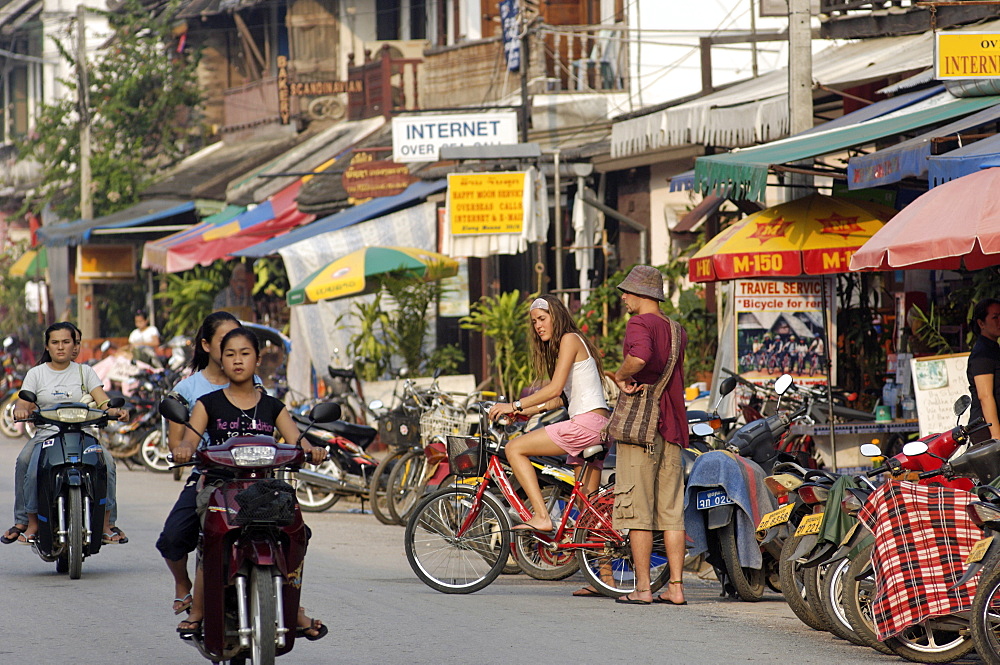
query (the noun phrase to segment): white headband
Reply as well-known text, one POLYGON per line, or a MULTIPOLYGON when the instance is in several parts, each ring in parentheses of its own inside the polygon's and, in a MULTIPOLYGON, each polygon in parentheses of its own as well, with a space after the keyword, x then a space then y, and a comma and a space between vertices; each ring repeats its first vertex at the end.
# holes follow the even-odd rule
POLYGON ((536 309, 549 310, 550 307, 548 301, 542 298, 536 298, 531 304, 529 310, 536 309))

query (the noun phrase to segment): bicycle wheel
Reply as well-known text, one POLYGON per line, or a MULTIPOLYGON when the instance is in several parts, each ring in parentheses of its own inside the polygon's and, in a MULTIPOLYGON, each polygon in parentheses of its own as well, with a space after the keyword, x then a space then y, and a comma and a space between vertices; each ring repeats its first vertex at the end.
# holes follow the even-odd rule
MULTIPOLYGON (((515 551, 516 560, 521 570, 535 579, 551 581, 565 579, 579 570, 579 561, 574 550, 568 548, 554 550, 550 549, 549 544, 529 533, 515 532, 517 537, 512 540, 512 547, 515 551)), ((565 486, 548 486, 541 489, 554 526, 560 524, 566 511, 571 511, 570 520, 567 524, 565 540, 570 541, 573 535, 572 525, 575 520, 576 509, 572 504, 571 489, 565 486)))
POLYGON ((422 449, 408 451, 394 466, 388 478, 387 485, 387 505, 390 515, 400 524, 405 523, 423 493, 426 483, 426 473, 428 461, 422 449))
MULTIPOLYGON (((604 526, 588 509, 578 522, 574 533, 573 542, 578 546, 577 553, 579 566, 589 584, 605 596, 616 598, 635 591, 635 570, 632 561, 631 546, 627 534, 604 526)), ((655 593, 668 581, 669 571, 662 532, 655 532, 650 563, 650 589, 655 593)), ((610 522, 614 503, 613 488, 601 492, 591 501, 593 508, 610 522)))
POLYGON ((472 593, 489 585, 500 575, 510 551, 510 522, 506 509, 490 494, 484 493, 479 503, 474 505, 477 488, 458 486, 441 489, 427 497, 416 507, 407 523, 404 541, 406 556, 412 570, 428 586, 443 593, 457 594, 472 593), (467 529, 460 535, 456 533, 466 521, 470 522, 467 529))
POLYGON ((388 478, 395 465, 407 451, 397 449, 391 453, 380 462, 373 473, 370 481, 368 498, 372 509, 372 513, 380 523, 390 525, 402 524, 394 519, 389 511, 388 504, 387 490, 388 478))

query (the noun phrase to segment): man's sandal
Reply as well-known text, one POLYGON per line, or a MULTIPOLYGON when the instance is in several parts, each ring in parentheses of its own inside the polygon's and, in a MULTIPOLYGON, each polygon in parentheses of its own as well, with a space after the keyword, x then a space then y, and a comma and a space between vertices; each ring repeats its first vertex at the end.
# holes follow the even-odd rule
POLYGON ((109 532, 103 534, 102 540, 102 544, 124 544, 128 542, 128 538, 122 530, 116 526, 111 527, 109 532))

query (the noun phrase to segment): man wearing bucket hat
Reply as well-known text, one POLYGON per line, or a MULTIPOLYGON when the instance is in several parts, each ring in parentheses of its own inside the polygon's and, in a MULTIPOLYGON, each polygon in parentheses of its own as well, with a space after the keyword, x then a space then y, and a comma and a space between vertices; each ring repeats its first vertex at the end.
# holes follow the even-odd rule
MULTIPOLYGON (((635 591, 618 599, 618 603, 685 605, 682 576, 686 546, 683 515, 684 487, 680 450, 689 442, 684 401, 683 363, 687 337, 682 327, 678 327, 682 335, 674 368, 661 398, 657 434, 648 446, 617 445, 615 501, 613 517, 615 529, 629 529, 636 580, 635 591), (666 591, 654 598, 651 591, 649 567, 654 531, 663 531, 670 573, 666 591)), ((623 361, 614 378, 621 391, 631 394, 657 382, 668 363, 672 345, 670 320, 660 311, 660 302, 665 301, 662 274, 652 266, 636 265, 619 285, 624 305, 631 316, 627 322, 623 344, 623 361)))

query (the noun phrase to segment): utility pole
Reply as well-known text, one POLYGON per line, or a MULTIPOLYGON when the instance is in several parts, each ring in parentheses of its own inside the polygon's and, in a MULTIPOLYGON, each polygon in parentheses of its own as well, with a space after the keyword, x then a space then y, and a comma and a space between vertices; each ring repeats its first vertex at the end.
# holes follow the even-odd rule
MULTIPOLYGON (((90 159, 91 147, 89 103, 89 84, 86 53, 86 34, 85 19, 86 9, 82 4, 77 6, 77 59, 78 91, 78 110, 80 126, 80 211, 82 219, 88 220, 93 218, 90 159)), ((77 304, 78 321, 83 339, 95 338, 97 331, 92 283, 78 283, 77 304)))
POLYGON ((758 50, 756 37, 757 33, 756 24, 756 13, 755 0, 750 0, 750 26, 752 39, 751 43, 752 65, 752 74, 753 78, 757 78, 759 75, 758 54, 758 50))
POLYGON ((788 0, 789 12, 789 26, 788 30, 789 46, 789 81, 788 86, 789 94, 790 134, 795 134, 813 128, 812 83, 811 27, 810 0, 788 0))
POLYGON ((528 91, 528 81, 530 65, 530 21, 527 15, 527 3, 522 1, 519 8, 519 16, 521 24, 520 61, 520 88, 521 98, 520 139, 522 143, 529 143, 528 133, 530 121, 530 97, 528 91))

